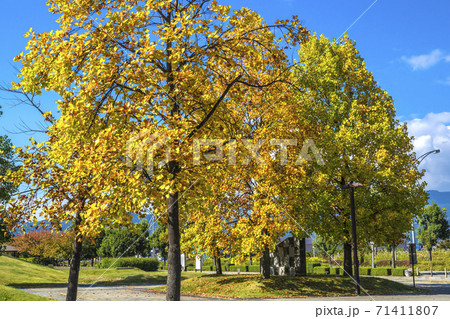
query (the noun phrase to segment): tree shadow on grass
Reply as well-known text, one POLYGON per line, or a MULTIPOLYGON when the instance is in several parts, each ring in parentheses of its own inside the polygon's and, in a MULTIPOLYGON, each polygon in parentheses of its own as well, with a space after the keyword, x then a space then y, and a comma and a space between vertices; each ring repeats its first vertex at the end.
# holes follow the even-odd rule
POLYGON ((152 275, 151 277, 147 276, 144 274, 140 274, 138 275, 134 275, 128 276, 124 278, 116 280, 101 280, 96 283, 96 285, 148 285, 165 284, 167 280, 167 275, 162 274, 160 275, 152 275))
MULTIPOLYGON (((302 277, 273 276, 269 279, 263 279, 259 276, 234 276, 218 278, 217 285, 245 286, 256 282, 264 294, 268 294, 276 296, 306 296, 335 296, 354 295, 355 287, 354 281, 350 278, 337 275, 313 275, 302 277)), ((400 283, 380 278, 367 277, 361 279, 361 285, 368 293, 375 294, 410 293, 412 289, 400 283)))

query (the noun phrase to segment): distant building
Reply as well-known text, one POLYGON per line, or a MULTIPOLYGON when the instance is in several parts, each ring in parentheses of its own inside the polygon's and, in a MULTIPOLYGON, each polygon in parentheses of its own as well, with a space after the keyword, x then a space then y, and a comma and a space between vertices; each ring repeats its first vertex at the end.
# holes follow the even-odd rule
POLYGON ((19 257, 19 250, 16 248, 12 246, 8 245, 1 245, 1 252, 6 255, 13 257, 19 257))

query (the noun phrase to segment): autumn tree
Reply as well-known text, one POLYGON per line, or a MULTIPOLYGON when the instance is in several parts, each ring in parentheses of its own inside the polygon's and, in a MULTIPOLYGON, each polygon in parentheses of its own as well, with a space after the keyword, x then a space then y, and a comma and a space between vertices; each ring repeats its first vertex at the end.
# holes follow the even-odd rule
MULTIPOLYGON (((24 149, 16 147, 16 155, 22 164, 19 169, 7 175, 8 180, 16 186, 22 185, 25 189, 15 195, 9 202, 7 211, 1 216, 12 232, 31 222, 37 227, 47 221, 52 229, 57 232, 61 232, 63 224, 70 223, 73 232, 70 268, 66 300, 76 300, 79 271, 82 254, 83 240, 92 240, 102 232, 104 227, 114 224, 123 226, 132 223, 132 212, 139 213, 141 209, 135 198, 126 197, 121 199, 118 195, 111 196, 107 191, 100 193, 91 192, 92 187, 90 183, 96 172, 91 171, 83 152, 74 152, 67 158, 63 160, 55 154, 60 142, 59 135, 50 127, 47 132, 49 141, 38 143, 31 139, 31 145, 24 149), (100 211, 102 212, 101 217, 93 214, 100 211), (120 201, 121 205, 117 205, 116 200, 120 201)), ((44 118, 52 125, 54 120, 50 114, 46 113, 44 118)), ((85 147, 90 148, 89 152, 93 152, 96 144, 85 147)))
POLYGON ((447 240, 450 236, 450 229, 448 221, 446 217, 446 208, 441 209, 436 203, 431 204, 433 205, 426 206, 418 217, 418 223, 419 227, 418 232, 418 238, 426 248, 429 254, 429 260, 432 261, 432 253, 433 247, 437 244, 439 240, 447 240))
POLYGON ((419 182, 423 174, 417 171, 411 138, 408 137, 406 125, 400 124, 396 118, 392 99, 386 91, 382 90, 366 67, 365 63, 356 48, 356 44, 345 35, 342 39, 330 41, 324 37, 311 36, 307 44, 300 47, 298 66, 293 72, 299 87, 293 116, 308 121, 311 128, 310 137, 320 151, 325 165, 305 166, 306 174, 304 178, 288 183, 292 195, 304 200, 298 203, 296 211, 292 214, 298 219, 305 229, 311 229, 320 236, 331 237, 342 242, 344 247, 344 270, 351 275, 351 225, 349 191, 343 187, 352 182, 360 182, 362 186, 355 190, 357 233, 359 243, 364 246, 370 241, 380 242, 386 240, 390 232, 386 225, 393 224, 395 234, 399 236, 409 230, 413 211, 422 206, 426 198, 424 184, 419 182))
MULTIPOLYGON (((77 169, 89 173, 89 194, 125 194, 141 205, 151 205, 156 215, 167 224, 169 242, 167 300, 179 300, 180 282, 180 248, 179 215, 183 203, 178 200, 195 183, 199 183, 195 193, 200 195, 203 182, 198 180, 214 174, 217 169, 227 165, 218 162, 212 165, 192 165, 192 140, 211 137, 227 140, 237 137, 235 127, 245 117, 253 117, 262 110, 262 105, 252 105, 252 98, 275 101, 275 84, 286 81, 289 62, 283 48, 295 46, 308 35, 296 17, 291 21, 278 21, 272 25, 267 25, 259 15, 246 8, 230 13, 230 7, 220 6, 214 1, 150 1, 124 0, 115 2, 83 3, 52 0, 48 2, 51 12, 58 15, 59 30, 37 34, 30 30, 26 54, 16 57, 23 65, 17 87, 29 92, 54 91, 61 97, 58 106, 62 114, 51 130, 60 138, 51 151, 62 164, 73 158, 85 160, 77 169), (133 152, 149 155, 150 163, 143 164, 142 156, 133 156, 133 152), (170 148, 171 157, 161 166, 152 164, 163 163, 169 154, 165 147, 155 150, 163 144, 170 148), (128 159, 128 169, 124 166, 128 159)), ((92 209, 94 220, 100 218, 92 209)), ((75 178, 80 172, 67 175, 75 178)))
POLYGON ((68 233, 63 232, 59 233, 48 230, 41 230, 37 231, 34 231, 23 233, 12 238, 11 243, 14 247, 18 248, 20 253, 31 256, 36 257, 36 261, 39 263, 45 263, 49 261, 56 263, 58 259, 68 259, 71 255, 71 247, 73 240, 73 233, 67 232, 68 233))

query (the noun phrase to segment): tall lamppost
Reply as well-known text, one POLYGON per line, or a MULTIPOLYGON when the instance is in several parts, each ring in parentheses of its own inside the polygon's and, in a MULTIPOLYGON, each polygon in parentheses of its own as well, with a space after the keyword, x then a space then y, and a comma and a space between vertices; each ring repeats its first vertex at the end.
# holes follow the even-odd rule
MULTIPOLYGON (((430 151, 423 154, 417 158, 416 162, 418 167, 422 161, 429 155, 432 154, 436 154, 440 153, 440 149, 437 149, 430 151)), ((412 235, 411 242, 415 247, 415 231, 414 222, 412 219, 412 235)))
POLYGON ((354 265, 354 269, 355 291, 358 296, 360 293, 360 284, 359 269, 359 265, 357 249, 356 221, 355 205, 354 196, 354 188, 364 186, 360 183, 351 182, 353 183, 347 184, 342 186, 343 189, 350 189, 350 199, 351 211, 352 233, 353 255, 354 265))

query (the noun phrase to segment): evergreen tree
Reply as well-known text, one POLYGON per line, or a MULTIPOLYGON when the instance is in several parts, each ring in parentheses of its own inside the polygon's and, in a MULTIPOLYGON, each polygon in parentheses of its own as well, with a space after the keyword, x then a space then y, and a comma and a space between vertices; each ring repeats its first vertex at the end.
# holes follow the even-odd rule
POLYGON ((429 256, 429 260, 432 261, 432 248, 437 244, 439 240, 444 240, 450 238, 450 230, 448 221, 446 218, 446 208, 441 209, 435 202, 431 205, 425 207, 422 213, 418 218, 419 229, 418 230, 418 237, 424 246, 428 250, 429 256))

